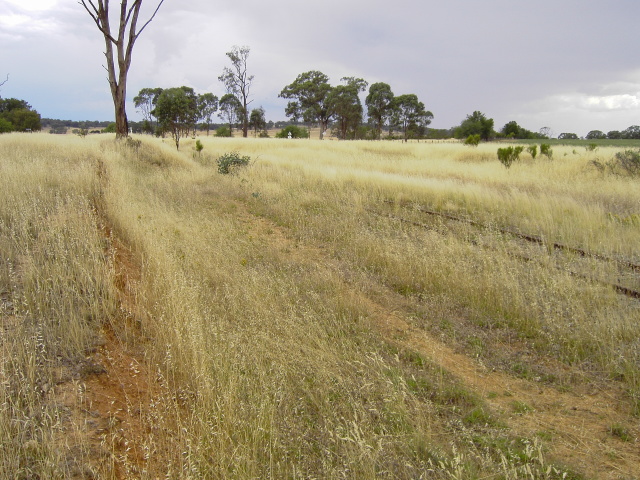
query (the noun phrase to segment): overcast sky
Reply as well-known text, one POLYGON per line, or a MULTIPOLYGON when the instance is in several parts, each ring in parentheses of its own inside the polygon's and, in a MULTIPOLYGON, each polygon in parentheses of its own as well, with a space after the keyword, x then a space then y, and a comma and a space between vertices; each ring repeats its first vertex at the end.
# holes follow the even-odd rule
MULTIPOLYGON (((268 120, 284 120, 285 101, 277 94, 303 72, 317 69, 328 75, 333 86, 346 76, 361 77, 370 83, 387 82, 395 94, 415 93, 434 115, 433 128, 448 128, 458 124, 475 109, 494 119, 496 130, 512 119, 532 131, 549 126, 555 134, 572 131, 583 137, 589 130, 623 130, 640 122, 640 0, 393 0, 335 0, 290 2, 255 0, 165 0, 156 17, 136 42, 128 84, 128 116, 140 120, 131 100, 142 87, 192 86, 198 93, 211 92, 221 97, 226 92, 217 78, 229 61, 225 54, 235 45, 250 47, 249 72, 255 75, 251 107, 265 107, 268 120)), ((78 120, 109 120, 115 117, 104 68, 104 39, 78 0, 0 0, 0 81, 10 78, 0 90, 0 96, 26 99, 43 117, 78 120)), ((143 17, 148 18, 158 0, 144 0, 143 17)), ((119 10, 119 1, 111 0, 113 11, 119 10)))

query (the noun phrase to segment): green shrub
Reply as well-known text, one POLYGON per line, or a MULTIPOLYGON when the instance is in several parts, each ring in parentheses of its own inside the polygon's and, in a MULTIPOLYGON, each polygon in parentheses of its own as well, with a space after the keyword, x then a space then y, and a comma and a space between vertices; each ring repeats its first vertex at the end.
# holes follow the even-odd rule
POLYGON ((9 121, 3 118, 0 118, 0 134, 3 133, 7 133, 13 131, 13 124, 9 121))
POLYGON ((294 125, 289 125, 276 134, 276 138, 288 138, 289 133, 291 133, 291 138, 309 138, 309 133, 307 129, 303 127, 301 127, 294 125))
POLYGON ((630 150, 630 149, 615 154, 615 160, 622 170, 628 174, 634 176, 640 175, 640 149, 636 150, 630 150))
POLYGON ((513 147, 499 148, 497 152, 498 158, 503 165, 507 168, 509 168, 513 162, 519 159, 520 153, 524 150, 524 146, 516 146, 518 147, 513 147))
POLYGON ((232 133, 230 127, 225 125, 218 128, 217 128, 215 133, 216 137, 232 137, 232 133))
POLYGON ((55 126, 57 127, 52 127, 49 132, 51 134, 66 134, 68 130, 68 127, 64 126, 55 126))
POLYGON ((549 144, 541 144, 540 147, 540 151, 541 155, 545 155, 546 156, 550 159, 552 158, 553 152, 549 144))
POLYGON ((218 170, 219 174, 228 174, 232 173, 237 169, 241 167, 247 166, 252 159, 248 156, 240 156, 238 152, 232 152, 221 155, 217 160, 218 170))
POLYGON ((464 142, 464 145, 470 146, 477 147, 481 139, 480 135, 478 134, 474 134, 476 135, 469 135, 464 142))
POLYGON ((201 153, 204 148, 204 146, 200 140, 201 139, 197 139, 195 145, 195 149, 198 154, 201 155, 201 153))
POLYGON ((531 158, 535 159, 537 155, 537 145, 531 145, 527 147, 527 148, 528 153, 533 157, 531 158))

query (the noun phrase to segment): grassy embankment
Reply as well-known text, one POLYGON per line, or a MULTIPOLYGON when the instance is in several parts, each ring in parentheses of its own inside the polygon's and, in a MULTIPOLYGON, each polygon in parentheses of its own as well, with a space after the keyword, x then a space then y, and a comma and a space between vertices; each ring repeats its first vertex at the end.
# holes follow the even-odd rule
MULTIPOLYGON (((224 478, 415 478, 423 474, 436 478, 522 478, 530 468, 538 478, 555 478, 564 459, 556 457, 547 431, 526 439, 508 425, 510 415, 527 413, 527 405, 516 405, 513 412, 495 411, 486 400, 504 392, 478 393, 435 361, 380 326, 394 316, 505 373, 564 392, 591 382, 616 382, 626 388, 629 409, 638 409, 640 311, 636 302, 583 275, 638 289, 638 279, 615 264, 522 242, 503 232, 507 228, 614 258, 640 263, 640 188, 638 180, 603 175, 589 166, 589 158, 613 156, 614 148, 587 153, 556 147, 553 161, 525 159, 508 170, 498 163, 492 144, 470 149, 457 145, 221 139, 205 138, 202 157, 194 154, 192 142, 182 141, 182 153, 151 139, 134 148, 95 137, 85 139, 11 135, 0 137, 0 232, 3 350, 0 472, 7 476, 65 477, 73 473, 68 449, 82 448, 89 468, 108 479, 112 475, 224 478), (71 423, 59 392, 72 383, 79 392, 90 375, 106 375, 98 369, 79 368, 107 331, 113 331, 120 344, 143 360, 154 394, 143 404, 129 406, 145 427, 121 443, 135 443, 138 456, 113 441, 113 430, 102 431, 102 446, 61 444, 61 432, 88 427, 71 423), (217 175, 213 159, 233 149, 258 160, 236 176, 217 175), (121 244, 135 257, 126 289, 115 280, 121 244), (423 214, 422 208, 474 219, 485 228, 423 214)), ((619 435, 636 432, 632 423, 610 426, 619 435)))

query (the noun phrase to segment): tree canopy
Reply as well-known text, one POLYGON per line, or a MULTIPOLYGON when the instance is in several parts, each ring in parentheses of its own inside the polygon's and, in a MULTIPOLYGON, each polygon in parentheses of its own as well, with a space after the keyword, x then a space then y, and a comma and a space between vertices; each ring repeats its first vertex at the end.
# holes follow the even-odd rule
POLYGON ((197 96, 192 88, 183 86, 183 87, 165 89, 158 97, 154 113, 163 129, 169 132, 174 140, 177 149, 179 149, 179 143, 181 136, 188 135, 189 131, 194 127, 198 117, 197 104, 197 96))
POLYGON ((364 103, 367 105, 369 120, 373 124, 375 132, 375 138, 379 139, 381 136, 382 129, 385 124, 393 115, 394 99, 394 95, 389 85, 383 82, 379 82, 371 85, 367 96, 364 103))
POLYGON ((248 104, 252 102, 248 100, 254 76, 248 74, 247 66, 247 62, 250 51, 249 47, 245 46, 242 47, 234 46, 231 51, 226 53, 231 61, 231 68, 225 67, 222 74, 218 78, 225 86, 228 94, 234 95, 241 107, 238 111, 242 126, 243 137, 247 137, 249 123, 248 104))
POLYGON ((332 113, 327 102, 329 93, 332 89, 328 76, 319 71, 309 71, 300 74, 292 83, 283 88, 279 95, 280 97, 293 100, 288 105, 286 111, 286 115, 296 119, 301 116, 306 123, 319 123, 320 127, 320 139, 327 129, 332 113))
POLYGON ((479 111, 475 111, 467 117, 456 130, 455 134, 456 138, 466 138, 471 135, 479 135, 483 140, 487 141, 494 136, 494 120, 486 117, 485 114, 479 111))
POLYGON ((33 109, 29 103, 24 100, 9 98, 4 99, 0 98, 0 133, 5 133, 13 131, 23 132, 26 131, 37 131, 41 130, 41 117, 39 113, 33 109))
POLYGON ((415 94, 405 94, 394 98, 393 105, 392 123, 400 128, 403 133, 403 138, 405 142, 409 138, 420 136, 424 133, 424 129, 432 122, 433 115, 430 111, 426 111, 423 103, 419 101, 415 94))
POLYGON ((238 119, 242 118, 243 112, 243 108, 241 103, 234 95, 229 93, 221 97, 219 101, 219 117, 227 121, 229 128, 231 134, 233 130, 233 126, 237 123, 238 119))
POLYGON ((361 78, 345 77, 341 80, 346 84, 333 87, 327 96, 326 102, 330 113, 337 123, 338 138, 343 139, 354 138, 356 130, 362 121, 363 111, 362 105, 359 96, 359 92, 366 90, 368 83, 361 78))

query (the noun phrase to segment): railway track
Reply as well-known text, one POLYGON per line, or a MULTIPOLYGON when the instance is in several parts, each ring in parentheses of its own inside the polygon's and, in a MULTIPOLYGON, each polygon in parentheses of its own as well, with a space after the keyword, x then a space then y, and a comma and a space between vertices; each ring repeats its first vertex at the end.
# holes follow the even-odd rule
MULTIPOLYGON (((630 261, 617 259, 598 253, 589 251, 555 242, 547 242, 541 237, 525 234, 504 228, 496 228, 492 226, 491 228, 501 233, 526 242, 543 246, 555 250, 614 264, 623 269, 633 272, 640 272, 640 265, 630 261)), ((610 287, 618 293, 634 299, 640 300, 640 289, 632 288, 612 282, 604 280, 556 265, 557 269, 567 272, 572 276, 610 287)), ((488 230, 489 226, 474 220, 428 209, 420 206, 412 206, 412 210, 431 216, 442 218, 454 222, 467 224, 482 230, 488 230)), ((387 212, 367 210, 376 216, 385 217, 421 228, 433 230, 430 225, 387 212)), ((537 259, 511 251, 510 256, 526 262, 535 262, 537 259)), ((385 204, 396 205, 394 201, 386 200, 385 204)))

